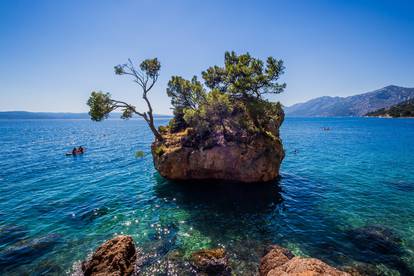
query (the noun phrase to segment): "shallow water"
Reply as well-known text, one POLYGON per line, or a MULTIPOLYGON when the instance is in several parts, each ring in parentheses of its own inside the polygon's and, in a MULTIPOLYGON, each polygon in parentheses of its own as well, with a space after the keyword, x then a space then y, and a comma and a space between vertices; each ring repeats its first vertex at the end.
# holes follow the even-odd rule
MULTIPOLYGON (((165 259, 185 259, 195 250, 207 247, 225 246, 228 251, 236 275, 256 274, 259 259, 266 245, 277 243, 289 248, 296 254, 315 257, 339 267, 365 263, 371 264, 384 273, 408 275, 414 271, 414 119, 342 118, 287 118, 281 130, 286 156, 281 169, 282 178, 274 183, 259 185, 219 185, 211 183, 180 184, 167 181, 159 176, 154 169, 150 152, 151 134, 143 121, 133 120, 129 121, 113 120, 97 123, 86 120, 31 120, 0 121, 0 253, 0 274, 15 275, 60 275, 73 272, 77 265, 101 243, 117 234, 130 234, 147 256, 142 274, 183 273, 188 269, 185 263, 166 268, 165 259), (82 157, 63 156, 65 152, 78 145, 83 145, 88 149, 82 157), (145 158, 136 158, 134 153, 140 149, 146 153, 145 158)), ((165 124, 167 120, 158 120, 158 124, 165 124)))

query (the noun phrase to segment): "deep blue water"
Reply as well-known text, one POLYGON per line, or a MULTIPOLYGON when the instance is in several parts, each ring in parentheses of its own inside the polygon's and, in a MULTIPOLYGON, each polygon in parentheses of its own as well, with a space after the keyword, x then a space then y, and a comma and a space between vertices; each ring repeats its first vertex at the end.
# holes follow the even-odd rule
MULTIPOLYGON (((316 257, 338 267, 366 263, 372 264, 385 273, 408 275, 413 271, 414 251, 414 119, 340 118, 287 118, 281 130, 286 156, 281 169, 281 180, 265 185, 219 185, 212 183, 196 183, 184 184, 169 182, 160 177, 154 169, 150 152, 151 134, 143 121, 134 120, 130 121, 113 120, 97 123, 86 120, 24 120, 0 121, 0 275, 60 275, 74 272, 84 258, 105 240, 121 233, 132 235, 137 245, 149 256, 143 274, 153 275, 164 270, 162 264, 165 257, 176 253, 185 259, 192 251, 206 247, 225 246, 237 275, 255 274, 264 246, 274 243, 280 244, 300 255, 316 257), (81 157, 68 157, 63 154, 79 144, 87 147, 87 152, 81 157), (146 153, 145 158, 136 158, 134 153, 140 149, 146 153), (322 127, 329 127, 331 131, 324 131, 322 127)), ((158 124, 165 124, 167 120, 159 120, 158 124)))

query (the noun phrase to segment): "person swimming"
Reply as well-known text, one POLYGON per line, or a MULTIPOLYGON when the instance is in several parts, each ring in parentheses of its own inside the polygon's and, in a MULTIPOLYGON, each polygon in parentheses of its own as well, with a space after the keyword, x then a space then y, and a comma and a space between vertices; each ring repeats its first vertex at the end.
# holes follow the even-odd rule
POLYGON ((66 155, 70 155, 74 156, 83 154, 85 151, 85 149, 81 146, 77 147, 79 148, 74 147, 71 152, 66 153, 66 155))

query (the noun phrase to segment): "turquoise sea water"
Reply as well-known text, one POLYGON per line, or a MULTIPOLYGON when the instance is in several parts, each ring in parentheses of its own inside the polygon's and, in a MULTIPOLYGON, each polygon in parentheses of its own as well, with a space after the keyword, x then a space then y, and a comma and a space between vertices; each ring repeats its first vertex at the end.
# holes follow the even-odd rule
MULTIPOLYGON (((131 235, 146 257, 142 274, 149 275, 184 274, 187 268, 185 263, 166 265, 166 260, 177 259, 184 260, 195 250, 207 247, 225 246, 236 275, 254 275, 264 247, 273 243, 281 244, 300 255, 316 257, 338 267, 366 263, 389 275, 410 275, 414 271, 414 119, 340 118, 287 118, 281 130, 286 156, 281 169, 281 178, 277 182, 260 185, 219 185, 215 183, 172 183, 161 178, 154 169, 150 152, 151 134, 143 121, 133 120, 129 121, 113 120, 97 123, 86 120, 30 120, 0 121, 0 275, 57 275, 75 273, 83 259, 105 240, 122 233, 131 235), (82 157, 65 157, 65 151, 81 144, 88 149, 82 157), (136 158, 134 153, 140 149, 146 153, 145 158, 136 158)), ((165 124, 167 120, 159 120, 158 124, 165 124)))

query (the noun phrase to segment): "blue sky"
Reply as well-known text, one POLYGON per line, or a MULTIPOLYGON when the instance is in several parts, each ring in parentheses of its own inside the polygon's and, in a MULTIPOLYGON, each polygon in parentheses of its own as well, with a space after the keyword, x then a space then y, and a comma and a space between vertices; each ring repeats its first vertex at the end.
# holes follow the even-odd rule
POLYGON ((116 76, 113 72, 113 66, 126 61, 129 57, 137 61, 151 57, 158 57, 162 63, 161 76, 150 96, 156 113, 170 114, 169 100, 165 93, 166 85, 171 75, 179 75, 188 78, 215 64, 222 65, 225 50, 234 50, 239 53, 248 52, 260 58, 271 56, 285 60, 286 72, 282 79, 288 84, 284 94, 272 96, 270 100, 280 100, 283 104, 289 105, 323 95, 344 96, 370 91, 391 84, 414 88, 414 1, 306 1, 107 1, 103 0, 89 1, 36 1, 2 0, 0 6, 0 110, 58 111, 75 112, 87 111, 86 101, 92 89, 111 92, 115 99, 130 101, 142 109, 145 105, 140 100, 138 88, 126 76, 116 76))

